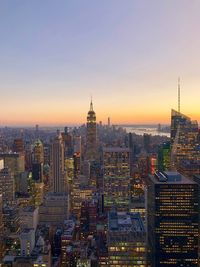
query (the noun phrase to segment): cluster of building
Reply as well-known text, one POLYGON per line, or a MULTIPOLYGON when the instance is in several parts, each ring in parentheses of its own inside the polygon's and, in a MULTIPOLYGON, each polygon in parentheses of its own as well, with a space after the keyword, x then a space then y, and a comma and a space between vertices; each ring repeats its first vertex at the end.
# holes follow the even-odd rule
POLYGON ((199 256, 200 178, 200 135, 197 123, 179 112, 172 110, 171 123, 171 139, 164 137, 156 137, 146 134, 138 136, 111 125, 109 117, 107 125, 97 124, 92 101, 87 117, 87 124, 80 127, 71 129, 65 128, 63 132, 58 130, 55 136, 54 131, 40 130, 37 125, 35 130, 27 129, 20 133, 15 129, 2 129, 0 133, 0 266, 68 267, 86 267, 107 266, 114 267, 127 266, 154 267, 184 266, 191 267, 200 266, 199 256))

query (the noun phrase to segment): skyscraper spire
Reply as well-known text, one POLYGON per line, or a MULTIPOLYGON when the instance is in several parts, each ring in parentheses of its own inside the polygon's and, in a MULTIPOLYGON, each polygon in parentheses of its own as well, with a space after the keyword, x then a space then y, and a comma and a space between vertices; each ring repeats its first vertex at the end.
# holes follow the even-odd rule
POLYGON ((92 96, 91 96, 90 109, 90 111, 93 111, 93 107, 92 96))
POLYGON ((180 114, 180 77, 178 77, 178 111, 180 114))
POLYGON ((97 130, 96 119, 96 115, 93 109, 93 104, 92 99, 91 97, 90 108, 90 109, 87 116, 87 130, 86 153, 86 159, 89 160, 93 160, 96 158, 97 144, 97 130))

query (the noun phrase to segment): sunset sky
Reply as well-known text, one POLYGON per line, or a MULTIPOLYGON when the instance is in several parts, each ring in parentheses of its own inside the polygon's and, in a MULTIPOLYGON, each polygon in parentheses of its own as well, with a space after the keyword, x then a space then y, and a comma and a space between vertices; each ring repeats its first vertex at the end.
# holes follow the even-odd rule
POLYGON ((181 112, 200 122, 200 0, 194 0, 145 0, 103 0, 99 1, 87 0, 0 0, 0 93, 1 97, 0 112, 0 125, 63 125, 84 123, 92 94, 97 120, 105 123, 110 115, 112 123, 169 123, 171 108, 177 109, 177 85, 179 75, 181 79, 181 112))

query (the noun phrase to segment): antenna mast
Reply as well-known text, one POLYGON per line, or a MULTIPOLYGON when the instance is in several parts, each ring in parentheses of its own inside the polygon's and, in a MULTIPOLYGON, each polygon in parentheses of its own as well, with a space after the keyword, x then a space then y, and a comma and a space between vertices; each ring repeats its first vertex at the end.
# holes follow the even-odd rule
POLYGON ((178 111, 180 114, 180 76, 178 79, 178 111))

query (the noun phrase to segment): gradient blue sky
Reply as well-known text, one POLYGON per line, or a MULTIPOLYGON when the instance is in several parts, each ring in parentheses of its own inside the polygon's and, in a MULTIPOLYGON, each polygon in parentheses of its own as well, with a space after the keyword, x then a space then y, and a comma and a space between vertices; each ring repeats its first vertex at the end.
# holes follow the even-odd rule
POLYGON ((199 101, 200 97, 200 0, 150 0, 103 0, 99 1, 89 0, 0 0, 0 92, 1 96, 0 113, 0 125, 35 125, 81 123, 85 122, 90 100, 91 93, 98 121, 106 122, 108 115, 114 123, 166 123, 170 121, 170 108, 177 108, 177 78, 181 77, 182 98, 181 103, 182 112, 200 121, 199 101))

